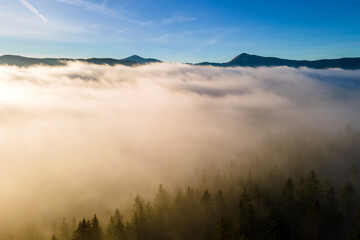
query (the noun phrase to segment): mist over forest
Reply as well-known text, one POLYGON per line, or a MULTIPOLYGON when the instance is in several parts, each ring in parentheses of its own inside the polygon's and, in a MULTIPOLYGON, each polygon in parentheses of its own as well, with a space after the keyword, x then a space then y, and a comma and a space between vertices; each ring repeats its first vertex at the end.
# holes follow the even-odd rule
MULTIPOLYGON (((98 65, 70 62, 63 66, 36 66, 28 67, 0 66, 0 239, 41 239, 79 240, 82 230, 97 231, 105 240, 126 239, 344 239, 360 232, 360 212, 356 213, 360 190, 358 171, 360 167, 360 70, 291 68, 287 67, 232 67, 226 68, 169 63, 157 63, 133 67, 98 65)), ((101 239, 91 235, 88 239, 101 239)))

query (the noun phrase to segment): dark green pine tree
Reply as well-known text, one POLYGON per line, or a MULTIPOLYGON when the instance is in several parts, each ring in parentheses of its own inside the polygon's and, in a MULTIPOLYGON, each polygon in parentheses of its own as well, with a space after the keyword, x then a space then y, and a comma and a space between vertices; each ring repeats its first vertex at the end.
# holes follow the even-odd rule
POLYGON ((218 240, 226 240, 230 239, 230 231, 229 224, 225 221, 223 217, 220 217, 220 218, 217 225, 216 224, 215 235, 215 239, 218 240))
POLYGON ((122 222, 122 215, 121 215, 119 210, 118 207, 115 211, 114 215, 113 216, 115 222, 118 222, 120 219, 122 222))
POLYGON ((116 224, 115 223, 114 218, 115 217, 111 216, 108 223, 106 230, 106 234, 105 235, 107 240, 115 240, 115 228, 116 224))
POLYGON ((305 233, 307 237, 306 239, 313 240, 319 239, 319 238, 321 231, 320 227, 321 219, 321 211, 320 204, 318 200, 315 200, 309 208, 308 207, 307 213, 305 219, 304 227, 305 233))
POLYGON ((342 214, 344 218, 345 226, 345 234, 349 234, 350 230, 350 226, 354 225, 353 224, 354 217, 356 212, 356 208, 358 204, 358 201, 356 192, 353 186, 350 182, 347 182, 343 187, 340 192, 339 197, 339 205, 340 211, 342 214))
POLYGON ((224 197, 222 190, 219 190, 214 196, 214 205, 215 215, 217 219, 220 217, 221 217, 227 220, 227 222, 230 218, 228 211, 228 207, 224 197))
POLYGON ((91 224, 89 220, 87 220, 84 218, 78 225, 77 229, 74 232, 72 238, 72 240, 88 240, 92 239, 91 237, 91 233, 90 228, 91 230, 91 224))
POLYGON ((155 204, 154 204, 157 209, 164 211, 168 211, 169 207, 169 195, 165 189, 161 184, 158 189, 158 191, 155 197, 155 204))
POLYGON ((352 218, 354 215, 355 211, 358 201, 357 197, 356 192, 353 186, 350 182, 347 182, 343 187, 339 195, 339 201, 341 209, 342 210, 345 217, 348 218, 352 218))
POLYGON ((91 238, 88 240, 101 240, 103 239, 102 230, 100 226, 100 224, 96 215, 95 214, 91 222, 90 227, 90 234, 91 238))
POLYGON ((204 206, 207 208, 211 208, 212 206, 212 198, 208 190, 206 189, 203 194, 201 198, 201 202, 203 205, 204 206))
POLYGON ((317 201, 320 203, 322 196, 323 191, 320 182, 314 169, 308 174, 308 175, 306 179, 304 187, 305 192, 305 203, 306 203, 308 207, 313 205, 314 202, 317 201))
POLYGON ((123 220, 118 220, 117 224, 115 225, 114 234, 115 240, 126 240, 127 238, 124 225, 122 221, 123 220))
POLYGON ((125 239, 125 229, 122 218, 122 215, 121 215, 119 210, 117 208, 115 212, 110 218, 106 231, 106 240, 114 240, 125 239))
POLYGON ((324 198, 323 212, 322 223, 324 231, 323 235, 328 239, 338 239, 339 237, 340 231, 343 224, 343 218, 340 212, 339 211, 338 201, 336 197, 336 193, 334 188, 331 186, 326 192, 324 198))
POLYGON ((138 195, 137 194, 133 207, 132 226, 134 233, 134 235, 136 240, 143 240, 147 239, 147 235, 148 231, 147 227, 148 223, 147 222, 144 204, 144 200, 138 195))
POLYGON ((244 188, 239 201, 236 208, 235 213, 233 220, 232 238, 235 239, 239 239, 243 238, 248 239, 252 239, 253 230, 252 228, 254 220, 254 213, 253 206, 245 188, 244 188))
POLYGON ((282 215, 279 208, 277 207, 273 207, 270 211, 269 215, 266 217, 263 228, 264 234, 264 239, 271 240, 285 240, 290 239, 288 227, 285 219, 282 215))
POLYGON ((162 185, 160 185, 156 194, 154 204, 154 209, 151 208, 150 204, 148 204, 147 211, 148 218, 152 218, 153 212, 155 216, 154 221, 151 222, 151 228, 153 231, 149 234, 153 235, 154 238, 160 240, 165 239, 166 225, 168 222, 168 217, 170 210, 170 199, 169 195, 165 189, 162 185))
POLYGON ((199 213, 200 226, 203 231, 202 238, 209 239, 213 238, 213 233, 215 226, 216 228, 217 220, 213 214, 213 208, 212 197, 207 188, 202 195, 200 199, 201 206, 199 213))
POLYGON ((359 208, 357 208, 354 222, 350 236, 349 235, 348 240, 360 240, 360 206, 357 207, 359 208))
POLYGON ((301 177, 295 189, 295 201, 297 208, 302 214, 305 210, 305 190, 305 181, 303 177, 301 177))
POLYGON ((292 205, 294 201, 294 185, 291 179, 292 178, 288 178, 288 179, 284 185, 282 189, 280 201, 282 205, 288 206, 292 205))

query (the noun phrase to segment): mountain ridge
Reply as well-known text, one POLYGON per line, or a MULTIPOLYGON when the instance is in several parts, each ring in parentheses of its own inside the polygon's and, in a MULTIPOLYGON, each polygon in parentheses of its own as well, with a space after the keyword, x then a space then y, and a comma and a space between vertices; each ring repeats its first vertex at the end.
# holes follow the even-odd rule
POLYGON ((160 60, 151 58, 143 58, 139 56, 135 55, 123 59, 105 58, 74 58, 76 59, 70 58, 37 58, 27 57, 16 55, 4 55, 0 57, 0 65, 8 65, 12 66, 25 67, 37 65, 54 66, 61 66, 66 65, 66 62, 78 61, 83 62, 100 65, 108 65, 112 66, 117 65, 131 66, 142 65, 157 62, 161 62, 160 60))
POLYGON ((196 64, 198 65, 208 65, 222 67, 233 67, 237 66, 248 67, 269 67, 284 66, 297 68, 302 67, 306 67, 316 69, 339 68, 352 70, 356 69, 360 69, 360 57, 352 58, 323 59, 315 60, 294 60, 286 59, 275 57, 265 57, 256 55, 252 55, 247 53, 243 53, 238 55, 234 58, 228 62, 222 63, 216 63, 206 62, 196 64))
MULTIPOLYGON (((306 67, 316 69, 338 68, 351 70, 360 69, 360 57, 354 57, 352 58, 348 57, 333 59, 305 60, 293 60, 274 57, 266 57, 245 53, 241 53, 229 61, 224 63, 208 62, 202 62, 193 65, 224 67, 269 67, 284 66, 297 68, 302 67, 306 67)), ((25 57, 17 55, 4 55, 0 57, 0 65, 7 65, 25 67, 36 65, 55 66, 61 66, 66 65, 66 62, 78 61, 88 63, 100 65, 108 65, 112 66, 116 65, 133 66, 162 62, 161 60, 150 58, 144 58, 137 55, 133 55, 126 58, 119 59, 111 58, 78 58, 74 59, 70 58, 37 58, 25 57)))

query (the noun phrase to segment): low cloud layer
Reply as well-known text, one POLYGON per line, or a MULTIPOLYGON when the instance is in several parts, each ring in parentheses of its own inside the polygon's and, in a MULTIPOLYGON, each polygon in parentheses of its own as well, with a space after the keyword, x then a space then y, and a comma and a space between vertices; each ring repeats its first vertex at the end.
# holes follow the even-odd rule
POLYGON ((28 219, 23 215, 36 216, 46 221, 55 216, 70 216, 75 210, 79 214, 91 214, 98 209, 111 211, 120 204, 119 199, 127 200, 138 193, 150 193, 161 183, 172 186, 179 184, 197 168, 201 168, 210 162, 230 159, 243 149, 255 144, 267 134, 283 134, 290 130, 306 127, 327 131, 337 130, 350 123, 355 129, 360 129, 360 71, 295 69, 286 67, 266 68, 222 68, 161 63, 136 67, 87 65, 82 63, 72 63, 62 67, 41 67, 21 68, 0 66, 0 213, 0 225, 5 226, 28 219))

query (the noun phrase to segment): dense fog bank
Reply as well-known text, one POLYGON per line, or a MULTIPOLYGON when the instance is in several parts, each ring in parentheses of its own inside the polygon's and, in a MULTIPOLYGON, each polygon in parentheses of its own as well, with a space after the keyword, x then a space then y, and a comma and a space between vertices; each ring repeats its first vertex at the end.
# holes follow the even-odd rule
MULTIPOLYGON (((268 68, 221 68, 161 63, 135 67, 90 65, 82 63, 71 63, 60 67, 46 67, 40 66, 25 68, 0 66, 0 232, 18 228, 19 224, 50 225, 53 217, 88 216, 97 211, 105 215, 121 204, 127 204, 137 193, 150 197, 158 185, 166 183, 167 187, 174 188, 192 180, 196 173, 215 165, 220 169, 223 162, 227 164, 234 158, 243 161, 270 158, 271 149, 277 149, 276 165, 285 173, 288 168, 295 169, 295 153, 280 155, 296 144, 296 140, 288 142, 287 137, 305 139, 309 149, 325 149, 319 154, 314 150, 310 160, 318 156, 323 160, 321 167, 326 168, 326 161, 330 158, 332 166, 343 166, 342 157, 329 157, 328 146, 338 146, 337 142, 346 143, 347 137, 340 139, 338 135, 347 125, 352 137, 360 127, 360 71, 296 69, 284 67, 268 68), (268 145, 264 139, 272 139, 268 145), (316 137, 310 137, 316 131, 316 137)), ((351 152, 350 160, 359 156, 356 149, 358 142, 352 139, 343 152, 351 152)), ((242 163, 252 167, 272 169, 272 161, 260 165, 250 162, 242 163)), ((314 167, 310 161, 303 169, 314 167)), ((347 165, 338 169, 347 169, 347 165)))

